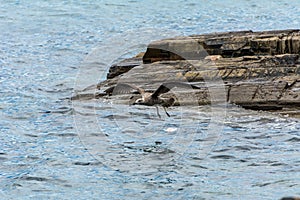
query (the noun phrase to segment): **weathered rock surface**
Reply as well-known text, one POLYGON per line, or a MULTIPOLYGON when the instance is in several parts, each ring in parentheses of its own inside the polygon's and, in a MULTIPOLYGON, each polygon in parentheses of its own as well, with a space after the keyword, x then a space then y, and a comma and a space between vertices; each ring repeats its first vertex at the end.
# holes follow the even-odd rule
MULTIPOLYGON (((207 104, 228 102, 252 109, 261 110, 274 110, 286 114, 290 114, 294 116, 300 116, 300 61, 299 57, 300 51, 300 30, 286 30, 282 31, 254 32, 250 31, 210 34, 169 39, 154 42, 149 45, 143 57, 128 59, 118 64, 112 66, 106 80, 97 85, 99 92, 93 96, 86 91, 74 97, 74 99, 87 98, 97 98, 108 95, 106 91, 120 82, 133 83, 148 90, 155 90, 162 82, 177 81, 184 81, 197 86, 201 89, 178 89, 170 91, 177 96, 177 104, 207 104)), ((119 99, 129 100, 131 96, 137 96, 133 90, 131 95, 117 95, 119 99)))
POLYGON ((140 65, 141 63, 142 65, 142 57, 135 57, 127 59, 126 59, 118 63, 111 66, 107 75, 107 79, 110 79, 115 77, 119 75, 127 72, 132 69, 132 68, 140 65))
POLYGON ((300 54, 300 34, 299 30, 283 30, 281 31, 274 31, 256 32, 248 31, 232 32, 197 35, 186 37, 180 37, 153 42, 149 46, 143 58, 144 63, 149 63, 162 60, 173 60, 186 59, 190 60, 197 59, 205 54, 206 51, 208 55, 220 55, 224 58, 228 58, 244 56, 263 55, 290 54, 300 54), (176 52, 181 53, 176 55, 176 52))

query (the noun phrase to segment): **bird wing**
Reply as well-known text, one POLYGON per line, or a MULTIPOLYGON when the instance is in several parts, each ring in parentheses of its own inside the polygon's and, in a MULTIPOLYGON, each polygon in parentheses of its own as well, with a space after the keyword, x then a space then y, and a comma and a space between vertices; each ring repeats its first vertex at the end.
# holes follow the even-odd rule
POLYGON ((140 94, 144 94, 145 92, 145 90, 136 86, 132 84, 124 83, 118 83, 117 85, 109 88, 104 91, 106 93, 110 95, 113 94, 127 94, 132 92, 132 89, 137 90, 140 94))
POLYGON ((191 84, 190 84, 183 82, 168 82, 161 84, 157 90, 152 94, 152 97, 157 97, 162 94, 165 93, 169 92, 172 88, 177 87, 185 88, 190 89, 200 89, 200 88, 191 84))

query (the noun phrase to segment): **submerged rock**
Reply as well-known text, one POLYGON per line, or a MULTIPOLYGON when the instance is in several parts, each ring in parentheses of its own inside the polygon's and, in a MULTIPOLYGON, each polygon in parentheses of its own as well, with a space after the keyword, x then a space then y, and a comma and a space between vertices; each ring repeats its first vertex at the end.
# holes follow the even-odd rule
MULTIPOLYGON (((111 67, 106 80, 98 84, 99 93, 93 95, 96 97, 104 97, 111 94, 105 92, 110 88, 112 89, 118 82, 133 83, 138 86, 150 90, 157 88, 161 83, 174 81, 187 82, 196 86, 200 89, 188 89, 172 91, 176 93, 177 101, 177 105, 194 104, 200 105, 205 104, 228 102, 242 106, 246 108, 258 110, 274 110, 281 113, 295 116, 300 115, 300 61, 299 57, 300 51, 300 30, 285 30, 283 31, 273 31, 257 32, 247 31, 209 34, 175 38, 156 41, 149 45, 146 52, 140 56, 125 60, 111 67)), ((129 96, 119 95, 112 98, 119 98, 125 100, 137 95, 133 92, 129 96)), ((82 94, 78 94, 74 99, 78 98, 82 94)))
POLYGON ((300 200, 300 198, 298 197, 283 197, 285 198, 281 198, 281 200, 300 200))

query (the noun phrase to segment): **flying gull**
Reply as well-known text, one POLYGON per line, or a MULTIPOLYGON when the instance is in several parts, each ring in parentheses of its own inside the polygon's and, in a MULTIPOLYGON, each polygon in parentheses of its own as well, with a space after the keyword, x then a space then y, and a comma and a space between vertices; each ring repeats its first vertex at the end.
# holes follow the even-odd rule
POLYGON ((184 82, 167 82, 162 84, 153 92, 149 92, 144 89, 133 84, 125 83, 118 83, 117 85, 106 90, 104 91, 108 94, 117 94, 130 93, 133 89, 137 91, 141 94, 142 97, 137 99, 133 104, 134 105, 138 105, 155 106, 157 111, 157 116, 161 117, 159 113, 158 106, 158 105, 162 106, 167 116, 170 117, 170 116, 166 109, 167 108, 175 104, 175 98, 171 97, 161 97, 162 94, 169 92, 172 88, 177 87, 185 88, 190 89, 198 89, 200 88, 195 86, 184 82))

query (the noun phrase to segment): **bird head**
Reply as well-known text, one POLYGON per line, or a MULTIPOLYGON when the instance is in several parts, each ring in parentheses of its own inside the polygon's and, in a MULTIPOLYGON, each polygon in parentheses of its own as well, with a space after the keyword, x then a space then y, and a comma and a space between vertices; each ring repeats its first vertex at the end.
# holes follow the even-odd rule
POLYGON ((134 105, 143 105, 144 104, 144 100, 141 98, 137 99, 133 104, 134 105))

